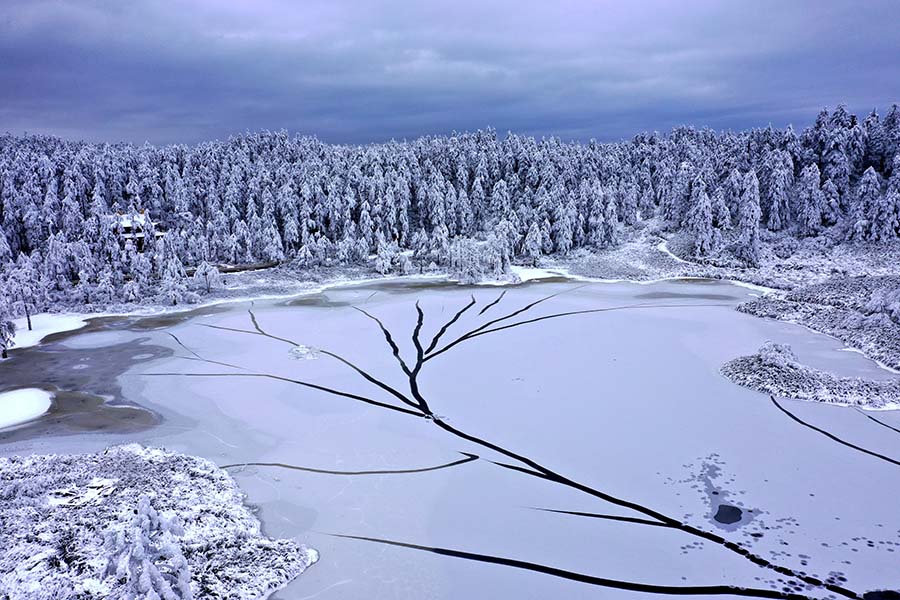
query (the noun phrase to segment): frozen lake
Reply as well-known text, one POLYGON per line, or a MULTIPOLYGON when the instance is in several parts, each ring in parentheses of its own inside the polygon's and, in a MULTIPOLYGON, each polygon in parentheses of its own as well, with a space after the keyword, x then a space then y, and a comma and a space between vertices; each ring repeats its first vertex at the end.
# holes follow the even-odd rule
POLYGON ((755 352, 766 340, 790 344, 803 363, 844 376, 893 377, 859 354, 839 351, 843 344, 795 325, 759 319, 733 310, 754 291, 722 282, 672 281, 646 285, 546 281, 505 288, 398 282, 339 287, 291 301, 246 302, 158 318, 105 318, 17 354, 0 368, 0 391, 33 386, 57 393, 50 411, 38 420, 0 433, 0 454, 95 451, 108 445, 133 441, 202 456, 228 468, 258 510, 268 535, 295 538, 320 550, 320 562, 275 596, 282 599, 507 598, 634 598, 650 592, 735 596, 741 587, 818 598, 877 589, 900 589, 900 431, 898 412, 864 413, 851 408, 781 400, 779 405, 819 432, 791 418, 766 396, 737 386, 718 373, 724 361, 755 352))

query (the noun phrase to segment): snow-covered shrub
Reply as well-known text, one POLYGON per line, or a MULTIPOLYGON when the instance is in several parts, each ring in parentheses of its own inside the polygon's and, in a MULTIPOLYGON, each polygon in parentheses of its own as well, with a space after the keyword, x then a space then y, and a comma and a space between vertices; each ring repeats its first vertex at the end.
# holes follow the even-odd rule
POLYGON ((222 286, 222 278, 221 274, 217 268, 206 261, 202 261, 197 267, 192 277, 192 282, 195 289, 209 293, 212 289, 217 288, 222 286))
POLYGON ((886 287, 875 290, 869 300, 865 305, 865 309, 870 312, 881 312, 886 314, 895 322, 900 323, 900 285, 890 288, 886 287))
POLYGON ((149 496, 143 495, 127 524, 111 528, 105 535, 104 550, 107 556, 106 573, 114 576, 121 585, 123 600, 192 600, 190 569, 176 538, 185 534, 177 518, 168 519, 159 515, 152 505, 149 496))
POLYGON ((0 459, 0 598, 7 600, 80 600, 133 599, 176 600, 194 597, 214 600, 264 598, 290 581, 317 560, 317 553, 291 540, 272 540, 263 536, 259 522, 243 503, 243 496, 231 476, 205 459, 134 445, 112 447, 94 454, 14 456, 0 459))
POLYGON ((788 345, 767 342, 756 354, 737 358, 723 365, 721 372, 737 384, 765 393, 790 398, 840 404, 879 407, 900 402, 900 380, 873 381, 857 378, 842 378, 802 365, 788 345))

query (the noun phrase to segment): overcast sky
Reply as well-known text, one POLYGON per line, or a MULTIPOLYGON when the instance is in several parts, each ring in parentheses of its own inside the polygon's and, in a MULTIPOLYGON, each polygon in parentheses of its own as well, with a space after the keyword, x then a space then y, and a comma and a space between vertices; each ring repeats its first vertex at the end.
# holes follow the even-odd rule
POLYGON ((645 130, 665 130, 680 124, 737 129, 768 124, 806 126, 820 109, 842 101, 859 114, 900 100, 900 3, 893 1, 638 1, 340 0, 1 0, 0 5, 0 131, 43 133, 95 141, 199 142, 264 128, 316 135, 325 141, 360 143, 484 128, 569 139, 619 140, 645 130))

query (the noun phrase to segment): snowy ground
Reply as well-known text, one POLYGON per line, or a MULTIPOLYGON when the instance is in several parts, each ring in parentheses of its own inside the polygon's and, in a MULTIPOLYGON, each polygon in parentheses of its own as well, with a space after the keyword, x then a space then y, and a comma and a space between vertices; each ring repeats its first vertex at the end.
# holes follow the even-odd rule
POLYGON ((0 459, 0 521, 3 525, 0 549, 0 597, 14 600, 136 598, 228 598, 255 599, 269 596, 317 560, 318 554, 292 540, 270 540, 261 533, 259 522, 243 504, 243 496, 229 475, 202 459, 129 444, 83 455, 38 455, 0 459), (178 589, 181 580, 188 583, 190 591, 178 589), (151 508, 138 510, 143 500, 151 508))
MULTIPOLYGON (((139 442, 206 457, 229 471, 259 511, 268 535, 308 541, 323 553, 319 564, 276 595, 283 600, 483 597, 485 590, 504 597, 635 598, 642 594, 431 551, 440 548, 511 559, 640 585, 681 586, 727 585, 773 590, 800 585, 804 597, 825 598, 830 593, 757 566, 718 544, 679 530, 602 517, 647 517, 578 490, 501 465, 522 463, 471 440, 485 440, 534 460, 586 486, 671 516, 679 522, 742 545, 766 560, 858 592, 898 588, 895 565, 900 545, 895 464, 840 443, 790 418, 764 394, 736 385, 718 373, 722 363, 753 353, 768 340, 792 346, 801 364, 839 377, 891 381, 897 378, 834 339, 785 322, 757 318, 733 309, 759 292, 717 281, 666 281, 642 285, 565 283, 553 280, 503 288, 398 282, 340 286, 294 300, 231 304, 184 319, 135 321, 81 333, 23 352, 1 368, 54 352, 61 389, 97 368, 119 365, 122 398, 151 409, 162 421, 150 429, 31 438, 0 439, 0 454, 97 452, 110 443, 139 442), (388 387, 407 392, 410 383, 377 325, 354 307, 380 318, 409 366, 415 364, 416 303, 424 314, 420 337, 427 342, 474 297, 476 303, 449 326, 437 348, 486 323, 540 300, 533 308, 496 325, 542 319, 472 338, 424 363, 418 387, 438 419, 416 418, 407 405, 327 352, 340 356, 388 387), (435 425, 439 421, 473 436, 463 439, 435 425), (384 539, 416 544, 426 549, 384 545, 384 539), (332 533, 377 538, 383 542, 335 537, 332 533)), ((900 459, 898 411, 874 412, 881 425, 852 408, 779 399, 782 407, 802 421, 885 458, 900 459)))

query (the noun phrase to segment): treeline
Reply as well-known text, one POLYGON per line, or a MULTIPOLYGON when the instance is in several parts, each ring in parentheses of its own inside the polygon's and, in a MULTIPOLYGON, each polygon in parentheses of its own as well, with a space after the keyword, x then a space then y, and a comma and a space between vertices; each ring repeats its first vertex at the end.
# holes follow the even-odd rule
POLYGON ((604 248, 617 244, 623 233, 652 219, 659 226, 688 233, 696 255, 724 254, 751 265, 759 261, 760 228, 800 237, 828 235, 837 240, 882 241, 900 237, 900 109, 894 104, 883 119, 874 112, 861 121, 841 107, 820 113, 814 125, 798 134, 791 128, 719 133, 686 127, 665 134, 642 134, 621 143, 572 143, 510 135, 500 139, 493 130, 365 146, 329 145, 312 138, 265 132, 192 146, 97 145, 36 136, 0 138, 0 280, 5 314, 22 314, 29 303, 40 308, 54 302, 99 303, 161 298, 175 304, 215 283, 214 265, 282 261, 302 267, 362 263, 374 253, 379 271, 408 270, 432 263, 466 269, 502 271, 518 255, 533 261, 548 253, 565 254, 578 247, 604 248), (143 221, 142 248, 124 229, 143 221))

